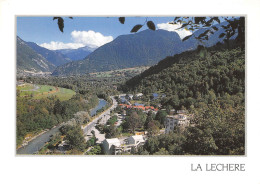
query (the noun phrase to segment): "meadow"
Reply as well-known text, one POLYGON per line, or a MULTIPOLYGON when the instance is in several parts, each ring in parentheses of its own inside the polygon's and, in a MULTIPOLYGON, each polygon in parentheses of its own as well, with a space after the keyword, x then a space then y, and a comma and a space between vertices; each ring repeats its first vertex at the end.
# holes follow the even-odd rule
POLYGON ((28 96, 33 98, 34 99, 39 99, 48 97, 52 96, 56 96, 62 101, 64 101, 70 99, 73 95, 77 94, 74 91, 69 89, 52 86, 47 85, 43 85, 29 84, 27 83, 22 86, 18 86, 17 89, 20 90, 20 96, 22 97, 26 97, 28 96))

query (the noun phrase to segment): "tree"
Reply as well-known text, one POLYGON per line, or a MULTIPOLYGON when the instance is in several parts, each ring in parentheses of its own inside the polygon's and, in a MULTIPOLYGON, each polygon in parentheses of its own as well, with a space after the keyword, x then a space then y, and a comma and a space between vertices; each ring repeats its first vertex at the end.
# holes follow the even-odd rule
POLYGON ((218 148, 212 135, 210 129, 201 130, 200 128, 196 127, 189 127, 187 131, 187 139, 185 144, 184 147, 186 153, 197 155, 210 155, 215 154, 215 152, 218 148))
POLYGON ((148 139, 144 146, 145 149, 151 154, 152 154, 158 151, 159 149, 159 142, 157 138, 155 137, 150 137, 152 138, 148 139))
POLYGON ((53 111, 54 114, 61 114, 62 108, 62 107, 61 103, 59 99, 57 99, 54 106, 53 111))
POLYGON ((157 119, 160 123, 160 126, 161 128, 164 127, 164 123, 167 115, 167 112, 163 110, 159 110, 156 115, 155 118, 156 121, 157 119))
POLYGON ((148 123, 148 130, 147 128, 148 132, 148 136, 151 136, 149 137, 157 135, 159 132, 159 127, 157 126, 155 121, 152 121, 148 123))
POLYGON ((84 150, 86 147, 85 140, 83 134, 83 132, 80 125, 66 125, 67 127, 65 129, 65 139, 68 143, 72 149, 75 149, 79 151, 84 151, 84 150))
POLYGON ((146 120, 144 124, 144 127, 147 131, 148 127, 148 125, 152 120, 153 122, 154 117, 153 119, 153 114, 151 110, 150 110, 147 115, 147 116, 146 120))
POLYGON ((128 117, 126 124, 127 122, 128 127, 132 133, 134 133, 136 129, 136 128, 140 127, 140 122, 141 124, 140 118, 136 111, 132 111, 130 114, 129 119, 128 117))
POLYGON ((161 148, 161 149, 153 154, 154 155, 169 155, 169 153, 165 148, 161 148))

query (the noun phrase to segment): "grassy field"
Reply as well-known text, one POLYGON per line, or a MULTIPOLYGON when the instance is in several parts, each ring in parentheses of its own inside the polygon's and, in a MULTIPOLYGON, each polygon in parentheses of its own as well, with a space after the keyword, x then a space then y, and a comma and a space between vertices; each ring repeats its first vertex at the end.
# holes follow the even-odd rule
POLYGON ((38 85, 30 84, 26 84, 23 86, 19 86, 16 88, 20 90, 20 95, 25 97, 26 96, 30 96, 35 99, 39 99, 44 98, 51 96, 56 96, 62 101, 70 99, 72 96, 76 94, 73 90, 57 87, 45 85, 38 85))

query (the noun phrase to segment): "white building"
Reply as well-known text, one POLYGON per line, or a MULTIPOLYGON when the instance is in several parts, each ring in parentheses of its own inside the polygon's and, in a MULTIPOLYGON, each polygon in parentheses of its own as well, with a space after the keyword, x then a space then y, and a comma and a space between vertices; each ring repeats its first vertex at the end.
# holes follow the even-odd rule
POLYGON ((171 131, 173 131, 175 126, 185 127, 189 125, 189 120, 187 116, 187 115, 182 114, 179 114, 175 115, 169 115, 166 117, 165 124, 165 132, 166 134, 170 132, 171 131))
POLYGON ((128 144, 130 144, 136 147, 140 145, 145 143, 144 137, 141 135, 137 135, 133 136, 130 136, 128 139, 128 144))
POLYGON ((110 139, 105 139, 103 142, 104 153, 108 155, 116 155, 118 152, 116 148, 119 147, 120 147, 121 144, 118 138, 114 138, 110 139))
POLYGON ((123 152, 128 152, 130 153, 132 149, 136 149, 139 146, 144 144, 145 142, 145 140, 143 136, 141 135, 137 135, 129 137, 126 140, 122 140, 122 142, 117 138, 109 139, 105 139, 103 142, 104 153, 108 155, 115 155, 119 154, 123 152))
POLYGON ((136 96, 139 97, 143 96, 143 93, 137 93, 136 96))
POLYGON ((133 95, 132 94, 128 94, 129 99, 132 100, 133 99, 133 95))

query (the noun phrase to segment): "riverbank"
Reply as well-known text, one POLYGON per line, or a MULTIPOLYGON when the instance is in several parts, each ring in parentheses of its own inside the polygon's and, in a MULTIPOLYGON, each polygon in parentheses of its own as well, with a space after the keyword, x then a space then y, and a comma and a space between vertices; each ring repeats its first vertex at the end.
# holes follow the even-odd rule
MULTIPOLYGON (((41 133, 36 134, 32 137, 29 137, 27 140, 27 136, 23 141, 22 144, 17 146, 16 150, 17 150, 27 145, 29 145, 27 144, 36 138, 41 135, 50 130, 44 130, 40 132, 41 133)), ((54 128, 57 126, 53 127, 54 128)))
POLYGON ((107 111, 111 109, 112 107, 116 105, 115 103, 115 99, 114 101, 113 96, 109 97, 112 99, 112 104, 102 112, 101 112, 98 114, 92 117, 91 116, 91 120, 85 124, 82 125, 82 129, 84 129, 90 124, 96 121, 102 116, 107 113, 107 111))
MULTIPOLYGON (((42 148, 45 144, 45 142, 49 141, 50 137, 56 133, 57 132, 58 132, 60 127, 66 123, 67 122, 63 122, 53 127, 52 129, 41 131, 39 134, 35 135, 29 139, 26 140, 23 144, 16 148, 17 154, 32 154, 36 152, 42 148)), ((103 102, 100 106, 98 103, 98 107, 97 105, 96 110, 98 110, 104 107, 107 103, 104 99, 105 103, 103 102)))
POLYGON ((33 154, 40 150, 45 144, 45 143, 49 141, 51 137, 52 136, 59 131, 60 127, 65 123, 63 122, 49 130, 45 132, 40 135, 39 135, 29 142, 28 143, 28 144, 16 150, 16 154, 33 154))

